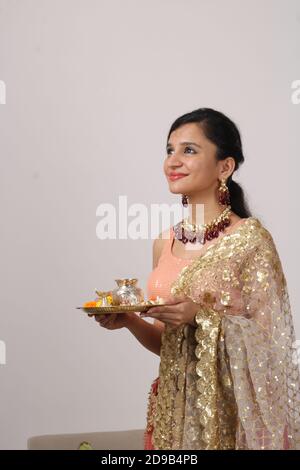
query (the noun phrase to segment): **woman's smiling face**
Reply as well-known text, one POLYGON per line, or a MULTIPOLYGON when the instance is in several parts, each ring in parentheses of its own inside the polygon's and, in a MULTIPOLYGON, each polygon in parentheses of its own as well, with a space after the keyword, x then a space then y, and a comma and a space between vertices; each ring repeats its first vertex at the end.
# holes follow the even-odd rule
POLYGON ((228 177, 231 171, 225 176, 221 171, 224 167, 225 161, 216 161, 216 154, 217 148, 214 143, 207 139, 200 125, 193 123, 189 123, 181 126, 171 133, 167 146, 167 155, 164 164, 164 171, 169 184, 169 188, 172 193, 178 193, 192 195, 207 190, 211 191, 213 187, 217 187, 218 178, 224 177, 228 177), (183 174, 187 176, 176 178, 172 178, 172 174, 183 174))

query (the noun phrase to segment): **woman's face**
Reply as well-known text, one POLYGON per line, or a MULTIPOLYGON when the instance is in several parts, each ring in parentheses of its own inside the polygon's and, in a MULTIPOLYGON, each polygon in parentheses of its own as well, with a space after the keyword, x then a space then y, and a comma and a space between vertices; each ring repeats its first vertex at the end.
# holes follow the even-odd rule
POLYGON ((169 184, 169 188, 172 193, 179 193, 192 196, 201 193, 210 192, 219 186, 218 178, 226 178, 230 175, 232 171, 226 172, 227 160, 219 161, 216 160, 216 153, 217 149, 216 145, 206 138, 200 126, 194 123, 190 123, 183 125, 171 133, 167 146, 167 154, 164 163, 164 171, 169 184), (172 174, 184 174, 185 176, 176 179, 172 179, 172 174))

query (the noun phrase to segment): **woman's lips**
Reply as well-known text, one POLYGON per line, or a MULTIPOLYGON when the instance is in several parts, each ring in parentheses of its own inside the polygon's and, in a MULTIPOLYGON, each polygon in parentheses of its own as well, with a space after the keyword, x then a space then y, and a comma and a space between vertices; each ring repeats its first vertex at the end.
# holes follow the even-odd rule
POLYGON ((174 181, 178 179, 182 178, 189 175, 185 174, 182 174, 178 173, 180 174, 171 174, 168 176, 171 181, 174 181))

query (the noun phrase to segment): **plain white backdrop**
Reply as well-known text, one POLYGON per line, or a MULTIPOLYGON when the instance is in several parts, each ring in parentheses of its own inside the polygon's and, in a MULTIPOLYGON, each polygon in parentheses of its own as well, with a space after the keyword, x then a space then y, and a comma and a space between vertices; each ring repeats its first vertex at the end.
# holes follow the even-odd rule
POLYGON ((6 365, 0 365, 0 449, 25 448, 28 436, 41 434, 145 428, 147 399, 151 383, 158 374, 159 358, 143 348, 127 330, 107 331, 74 307, 94 298, 94 288, 111 289, 119 277, 137 277, 143 289, 152 267, 152 240, 99 240, 96 236, 96 208, 103 202, 118 205, 118 197, 126 194, 129 204, 176 203, 180 197, 170 194, 162 169, 168 130, 173 121, 182 114, 204 106, 222 111, 237 123, 243 139, 245 162, 235 177, 244 187, 252 212, 271 232, 278 248, 287 280, 298 340, 300 335, 298 271, 300 115, 300 105, 291 103, 292 83, 300 78, 300 2, 295 0, 47 0, 0 0, 0 79, 6 84, 6 104, 0 104, 0 215, 1 219, 0 338, 6 344, 6 365))

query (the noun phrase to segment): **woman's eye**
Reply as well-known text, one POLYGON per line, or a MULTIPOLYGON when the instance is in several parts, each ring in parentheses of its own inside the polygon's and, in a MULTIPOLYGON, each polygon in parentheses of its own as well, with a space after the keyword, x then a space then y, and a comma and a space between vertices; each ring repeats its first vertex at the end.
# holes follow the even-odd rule
POLYGON ((187 149, 193 151, 191 152, 195 153, 194 149, 190 148, 191 147, 186 147, 185 151, 187 149))
MULTIPOLYGON (((187 149, 192 151, 192 153, 197 153, 190 147, 186 147, 185 150, 187 150, 187 149)), ((167 151, 167 155, 169 155, 172 150, 173 149, 168 149, 167 151)))

